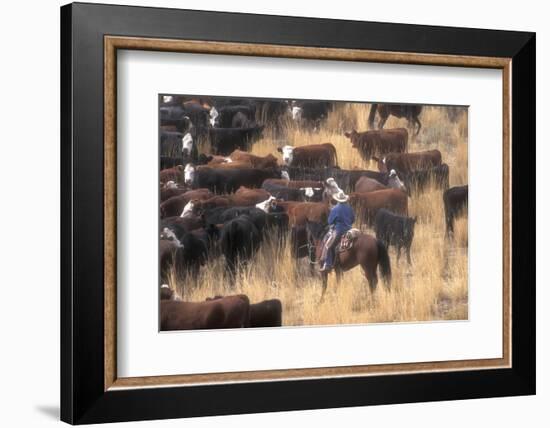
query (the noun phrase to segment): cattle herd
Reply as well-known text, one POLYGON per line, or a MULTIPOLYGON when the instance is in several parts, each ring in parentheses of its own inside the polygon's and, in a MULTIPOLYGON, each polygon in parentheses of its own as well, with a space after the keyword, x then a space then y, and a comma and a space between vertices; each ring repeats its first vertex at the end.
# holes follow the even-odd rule
POLYGON ((417 219, 409 216, 409 201, 429 188, 441 190, 445 234, 449 239, 453 235, 455 218, 466 213, 468 186, 449 187, 449 168, 439 150, 409 151, 409 130, 404 128, 382 129, 388 115, 407 118, 420 131, 422 106, 378 107, 380 118, 379 127, 361 132, 351 128, 342 133, 357 156, 376 165, 378 170, 340 168, 336 147, 329 141, 314 141, 316 131, 327 119, 335 103, 320 101, 279 100, 161 95, 159 100, 160 194, 159 216, 160 330, 256 327, 274 327, 283 325, 283 303, 277 298, 252 303, 246 294, 213 295, 202 301, 184 301, 174 286, 174 279, 181 289, 201 286, 196 277, 215 260, 222 261, 224 268, 223 282, 230 287, 263 246, 268 245, 280 250, 283 242, 290 242, 290 256, 298 262, 305 257, 311 268, 309 274, 315 276, 315 253, 312 249, 310 225, 326 226, 334 192, 345 191, 356 214, 356 226, 373 228, 378 243, 397 249, 397 263, 403 248, 409 265, 414 263, 411 253, 417 219), (254 145, 268 129, 275 138, 288 122, 309 130, 313 140, 298 146, 281 140, 271 153, 260 156, 252 153, 254 145))

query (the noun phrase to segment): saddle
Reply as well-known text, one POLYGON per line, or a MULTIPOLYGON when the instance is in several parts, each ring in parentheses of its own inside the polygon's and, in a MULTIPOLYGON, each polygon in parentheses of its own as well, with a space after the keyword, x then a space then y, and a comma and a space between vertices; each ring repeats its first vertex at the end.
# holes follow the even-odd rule
POLYGON ((357 238, 361 235, 361 230, 353 228, 343 234, 340 240, 336 247, 336 253, 339 253, 350 250, 353 246, 357 238))

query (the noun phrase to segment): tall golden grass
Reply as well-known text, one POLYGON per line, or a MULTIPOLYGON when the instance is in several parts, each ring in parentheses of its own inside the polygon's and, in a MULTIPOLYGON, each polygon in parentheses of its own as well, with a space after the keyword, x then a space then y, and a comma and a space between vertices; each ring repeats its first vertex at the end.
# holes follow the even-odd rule
MULTIPOLYGON (((409 215, 418 217, 411 254, 412 266, 408 265, 403 253, 400 262, 396 263, 396 251, 391 247, 390 254, 393 278, 389 291, 380 283, 375 293, 371 294, 360 266, 345 273, 338 285, 333 274, 329 276, 328 289, 324 301, 320 304, 321 284, 318 274, 309 275, 309 265, 305 259, 296 262, 290 256, 289 242, 278 245, 271 243, 264 244, 252 261, 241 269, 234 287, 229 287, 224 275, 223 257, 210 262, 195 281, 185 281, 171 276, 169 284, 185 301, 202 301, 210 296, 244 293, 254 302, 275 298, 280 299, 283 305, 283 326, 423 321, 434 320, 468 319, 468 270, 467 249, 468 241, 467 218, 461 218, 456 221, 454 238, 446 238, 442 195, 442 191, 431 188, 426 192, 409 198, 409 215)), ((376 169, 376 165, 362 158, 343 134, 349 129, 366 130, 370 104, 340 103, 330 114, 318 131, 305 130, 288 120, 282 131, 267 129, 262 139, 253 145, 252 152, 259 155, 270 153, 279 156, 275 149, 282 144, 303 145, 330 142, 337 148, 339 165, 343 168, 376 169)), ((446 106, 425 106, 420 117, 423 127, 417 136, 409 129, 409 152, 439 148, 450 169, 450 186, 468 183, 468 123, 466 109, 458 110, 455 121, 451 121, 446 106)), ((390 117, 384 128, 407 127, 407 120, 390 117)), ((363 225, 363 231, 374 235, 374 231, 363 225)))

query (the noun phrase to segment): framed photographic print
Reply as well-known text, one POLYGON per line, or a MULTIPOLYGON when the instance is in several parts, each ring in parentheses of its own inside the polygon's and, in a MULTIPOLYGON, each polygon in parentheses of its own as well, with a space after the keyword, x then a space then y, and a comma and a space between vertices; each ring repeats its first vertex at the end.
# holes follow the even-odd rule
POLYGON ((75 424, 535 394, 535 162, 535 35, 531 33, 86 4, 61 7, 62 195, 61 420, 75 424))

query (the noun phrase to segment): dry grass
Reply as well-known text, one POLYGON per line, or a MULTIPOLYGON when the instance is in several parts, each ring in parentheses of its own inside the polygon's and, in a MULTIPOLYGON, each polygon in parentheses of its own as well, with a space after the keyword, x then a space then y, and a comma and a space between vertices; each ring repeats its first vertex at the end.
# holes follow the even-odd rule
MULTIPOLYGON (((188 284, 173 278, 170 283, 186 301, 201 301, 210 296, 246 293, 252 302, 278 297, 283 303, 283 324, 287 326, 343 324, 377 322, 442 320, 447 319, 468 319, 468 274, 467 247, 468 241, 467 218, 457 219, 454 239, 445 238, 442 191, 432 189, 421 195, 414 195, 409 200, 409 214, 418 218, 411 254, 413 264, 409 267, 403 254, 398 265, 394 249, 390 250, 393 278, 390 292, 380 283, 375 293, 371 294, 359 266, 345 273, 341 282, 337 284, 334 275, 330 275, 328 289, 324 303, 319 303, 321 284, 318 275, 310 276, 308 263, 301 259, 297 265, 291 258, 288 243, 281 245, 264 245, 251 263, 242 269, 233 289, 228 288, 223 273, 223 258, 212 261, 208 269, 203 269, 198 280, 188 284)), ((375 169, 375 165, 362 159, 342 133, 349 129, 366 130, 370 104, 340 104, 330 115, 319 131, 312 132, 301 129, 289 121, 281 134, 268 129, 262 139, 253 146, 252 152, 261 155, 271 153, 278 155, 276 148, 283 143, 296 145, 332 142, 337 149, 339 164, 343 169, 362 168, 375 169)), ((467 110, 458 111, 456 123, 450 121, 445 107, 425 107, 420 118, 424 127, 417 137, 409 129, 409 152, 437 148, 442 152, 444 161, 450 166, 450 185, 466 184, 468 175, 467 110)), ((407 127, 407 121, 390 117, 385 128, 407 127)), ((364 230, 373 234, 371 229, 364 230)))

